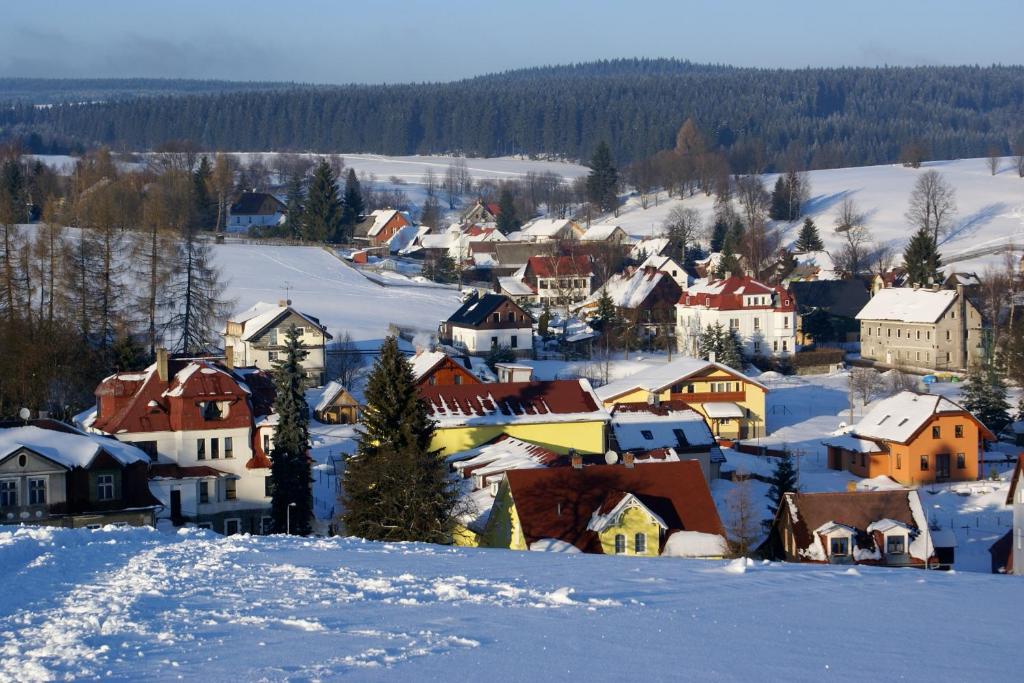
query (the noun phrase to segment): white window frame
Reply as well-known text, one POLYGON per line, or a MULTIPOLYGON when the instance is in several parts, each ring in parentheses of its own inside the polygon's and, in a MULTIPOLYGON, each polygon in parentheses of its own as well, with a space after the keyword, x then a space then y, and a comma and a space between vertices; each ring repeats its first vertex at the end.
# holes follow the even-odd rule
POLYGON ((26 497, 28 505, 46 505, 48 500, 48 477, 29 477, 27 480, 27 497, 26 497), (41 482, 42 497, 42 501, 33 502, 33 482, 41 482))
POLYGON ((0 486, 5 486, 9 484, 13 484, 13 488, 8 488, 2 493, 5 497, 13 493, 14 500, 13 503, 8 503, 0 505, 0 507, 18 507, 21 498, 20 493, 20 479, 16 478, 8 478, 6 479, 0 479, 0 486))
POLYGON ((96 478, 96 492, 98 501, 111 501, 115 499, 115 478, 113 474, 98 474, 96 478), (108 488, 109 486, 109 496, 103 495, 104 490, 108 488))

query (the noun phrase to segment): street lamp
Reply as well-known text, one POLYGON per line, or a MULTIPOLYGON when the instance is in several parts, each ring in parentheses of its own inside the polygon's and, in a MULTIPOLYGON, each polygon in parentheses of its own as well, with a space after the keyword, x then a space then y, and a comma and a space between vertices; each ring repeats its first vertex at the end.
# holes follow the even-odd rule
POLYGON ((295 508, 297 504, 296 502, 292 502, 287 505, 286 511, 286 534, 290 535, 290 514, 291 508, 295 508))

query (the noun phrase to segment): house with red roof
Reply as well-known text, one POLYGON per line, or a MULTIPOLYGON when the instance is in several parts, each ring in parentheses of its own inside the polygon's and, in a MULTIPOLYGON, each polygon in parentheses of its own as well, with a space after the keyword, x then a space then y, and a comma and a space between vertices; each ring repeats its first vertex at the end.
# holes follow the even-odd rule
POLYGON ((699 341, 701 333, 709 326, 721 325, 724 329, 735 331, 742 343, 744 354, 750 357, 775 357, 786 356, 796 351, 796 301, 791 292, 784 287, 767 285, 747 276, 733 276, 722 280, 709 279, 698 281, 684 291, 676 306, 676 332, 681 352, 695 357, 699 355, 699 341))
POLYGON ((530 256, 517 278, 533 293, 529 298, 532 302, 543 305, 562 306, 579 302, 589 297, 592 291, 593 265, 590 257, 583 255, 570 256, 564 255, 530 256))
POLYGON ((462 214, 461 219, 463 223, 494 223, 500 213, 500 206, 496 203, 490 202, 486 202, 482 199, 478 199, 476 203, 462 214))
POLYGON ((356 243, 367 244, 371 246, 380 246, 386 243, 403 228, 412 224, 407 213, 393 209, 380 209, 360 218, 354 227, 353 238, 356 243))
POLYGON ((233 368, 209 359, 169 358, 165 350, 158 349, 157 362, 142 372, 118 373, 104 379, 95 391, 97 402, 95 408, 75 418, 84 429, 132 444, 148 454, 154 467, 151 491, 165 505, 161 515, 178 524, 189 522, 223 533, 268 533, 270 529, 270 453, 277 418, 272 409, 275 393, 270 376, 255 368, 233 368))
POLYGON ((506 472, 480 538, 482 546, 522 550, 648 556, 667 555, 681 557, 722 558, 727 552, 725 532, 699 464, 694 460, 639 464, 626 457, 621 463, 585 466, 577 456, 570 466, 512 469, 506 472))

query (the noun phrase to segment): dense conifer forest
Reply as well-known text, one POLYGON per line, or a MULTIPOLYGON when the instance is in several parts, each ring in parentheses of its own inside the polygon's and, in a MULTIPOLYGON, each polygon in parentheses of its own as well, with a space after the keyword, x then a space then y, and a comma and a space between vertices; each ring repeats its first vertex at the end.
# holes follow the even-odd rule
POLYGON ((696 64, 675 60, 617 60, 518 70, 447 83, 326 86, 282 85, 176 81, 182 86, 161 93, 158 81, 136 83, 136 96, 86 103, 76 82, 66 82, 76 104, 42 107, 0 93, 10 104, 0 111, 0 137, 20 139, 35 152, 100 145, 127 150, 151 149, 169 140, 190 139, 205 149, 373 152, 386 154, 453 153, 487 156, 514 154, 553 155, 586 160, 605 139, 618 163, 627 163, 672 147, 681 122, 691 117, 712 145, 725 153, 734 172, 781 168, 798 156, 805 167, 820 168, 895 162, 909 148, 926 159, 983 156, 994 147, 1008 154, 1024 128, 1024 66, 1000 66, 762 69, 696 64))

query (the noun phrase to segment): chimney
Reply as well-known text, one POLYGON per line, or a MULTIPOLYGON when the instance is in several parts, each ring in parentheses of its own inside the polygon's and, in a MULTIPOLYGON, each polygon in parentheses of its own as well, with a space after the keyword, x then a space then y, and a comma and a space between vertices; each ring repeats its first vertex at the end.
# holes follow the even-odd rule
POLYGON ((932 291, 937 292, 940 290, 940 284, 938 283, 932 283, 932 291))
POLYGON ((634 469, 634 454, 631 452, 627 452, 623 454, 623 463, 626 468, 630 469, 634 469))
POLYGON ((225 348, 225 366, 229 369, 234 369, 234 349, 232 345, 227 345, 225 348))
POLYGON ((168 354, 166 349, 160 346, 156 351, 156 361, 158 376, 161 382, 168 382, 168 354))
POLYGON ((717 355, 715 351, 709 351, 709 362, 714 363, 718 362, 717 361, 716 359, 717 355))
POLYGON ((583 462, 582 455, 576 452, 575 449, 570 449, 569 453, 570 457, 571 465, 573 469, 581 470, 583 466, 583 462))

